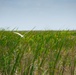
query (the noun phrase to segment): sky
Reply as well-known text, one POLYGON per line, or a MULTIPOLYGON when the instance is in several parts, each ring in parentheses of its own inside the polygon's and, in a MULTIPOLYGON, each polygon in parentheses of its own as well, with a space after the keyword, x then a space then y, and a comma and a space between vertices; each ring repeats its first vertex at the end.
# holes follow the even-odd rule
POLYGON ((34 30, 76 30, 76 0, 0 0, 0 29, 2 28, 7 29, 7 28, 11 29, 15 29, 13 28, 20 30, 32 30, 34 27, 34 30))

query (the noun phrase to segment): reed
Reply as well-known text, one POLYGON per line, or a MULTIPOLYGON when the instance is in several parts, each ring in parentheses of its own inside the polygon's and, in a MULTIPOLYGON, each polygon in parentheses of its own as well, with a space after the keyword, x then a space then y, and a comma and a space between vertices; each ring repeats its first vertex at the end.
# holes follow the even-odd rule
POLYGON ((28 31, 30 32, 24 31, 2 31, 4 30, 0 31, 0 75, 76 75, 76 45, 75 47, 76 43, 76 31, 28 31))

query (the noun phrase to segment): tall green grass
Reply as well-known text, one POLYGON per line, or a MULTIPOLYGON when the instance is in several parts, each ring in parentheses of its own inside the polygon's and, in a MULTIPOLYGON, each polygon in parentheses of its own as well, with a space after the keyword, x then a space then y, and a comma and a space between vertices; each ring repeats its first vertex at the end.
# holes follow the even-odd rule
POLYGON ((16 31, 18 32, 25 36, 23 38, 18 35, 13 32, 15 31, 0 31, 0 75, 76 75, 76 32, 74 31, 29 31, 31 32, 23 31, 16 31))

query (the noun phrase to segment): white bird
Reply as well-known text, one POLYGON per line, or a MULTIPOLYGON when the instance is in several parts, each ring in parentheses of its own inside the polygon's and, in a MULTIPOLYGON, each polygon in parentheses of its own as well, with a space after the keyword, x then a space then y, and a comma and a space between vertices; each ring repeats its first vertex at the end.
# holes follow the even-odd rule
POLYGON ((23 38, 25 36, 17 32, 13 32, 23 38))

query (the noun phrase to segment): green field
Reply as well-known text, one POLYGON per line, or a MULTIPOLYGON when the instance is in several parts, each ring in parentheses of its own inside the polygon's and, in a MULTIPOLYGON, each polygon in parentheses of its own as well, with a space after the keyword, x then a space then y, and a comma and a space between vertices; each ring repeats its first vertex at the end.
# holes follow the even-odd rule
POLYGON ((76 75, 76 31, 28 31, 30 32, 26 31, 16 31, 18 32, 25 36, 24 37, 20 37, 20 36, 14 33, 14 31, 0 31, 0 75, 76 75))

